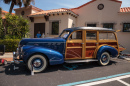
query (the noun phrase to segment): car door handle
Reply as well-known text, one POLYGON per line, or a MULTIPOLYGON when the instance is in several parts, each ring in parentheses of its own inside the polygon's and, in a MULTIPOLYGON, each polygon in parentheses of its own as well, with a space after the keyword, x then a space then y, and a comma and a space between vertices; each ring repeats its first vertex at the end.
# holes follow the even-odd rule
POLYGON ((80 43, 83 44, 85 43, 80 43))

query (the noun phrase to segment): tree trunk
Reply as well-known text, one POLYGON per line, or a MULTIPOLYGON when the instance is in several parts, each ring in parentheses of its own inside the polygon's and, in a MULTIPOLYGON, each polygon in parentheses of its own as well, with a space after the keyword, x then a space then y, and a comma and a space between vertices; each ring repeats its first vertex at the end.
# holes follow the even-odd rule
POLYGON ((13 1, 12 1, 9 12, 11 15, 14 5, 13 1))
POLYGON ((2 8, 0 6, 0 16, 2 13, 2 8))

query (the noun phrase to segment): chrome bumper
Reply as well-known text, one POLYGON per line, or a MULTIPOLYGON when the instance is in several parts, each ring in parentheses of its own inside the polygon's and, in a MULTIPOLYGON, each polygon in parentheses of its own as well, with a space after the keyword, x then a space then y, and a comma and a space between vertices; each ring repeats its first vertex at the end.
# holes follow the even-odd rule
POLYGON ((18 58, 17 60, 18 54, 19 53, 13 52, 13 59, 14 63, 19 64, 20 63, 19 60, 18 58))

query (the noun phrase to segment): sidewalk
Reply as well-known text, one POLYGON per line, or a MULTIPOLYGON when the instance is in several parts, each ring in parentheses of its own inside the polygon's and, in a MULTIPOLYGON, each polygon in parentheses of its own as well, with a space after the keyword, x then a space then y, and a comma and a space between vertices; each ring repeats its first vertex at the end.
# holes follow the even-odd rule
POLYGON ((2 58, 8 61, 13 61, 13 52, 8 52, 10 53, 6 53, 2 56, 0 56, 0 58, 2 58))

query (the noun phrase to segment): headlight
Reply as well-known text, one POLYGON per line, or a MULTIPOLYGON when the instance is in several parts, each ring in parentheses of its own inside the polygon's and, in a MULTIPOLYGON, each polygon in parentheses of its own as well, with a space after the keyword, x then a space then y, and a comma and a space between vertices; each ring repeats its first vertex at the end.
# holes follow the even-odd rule
POLYGON ((17 48, 17 54, 19 54, 19 48, 17 48))
POLYGON ((21 52, 23 52, 23 47, 21 47, 21 52))

